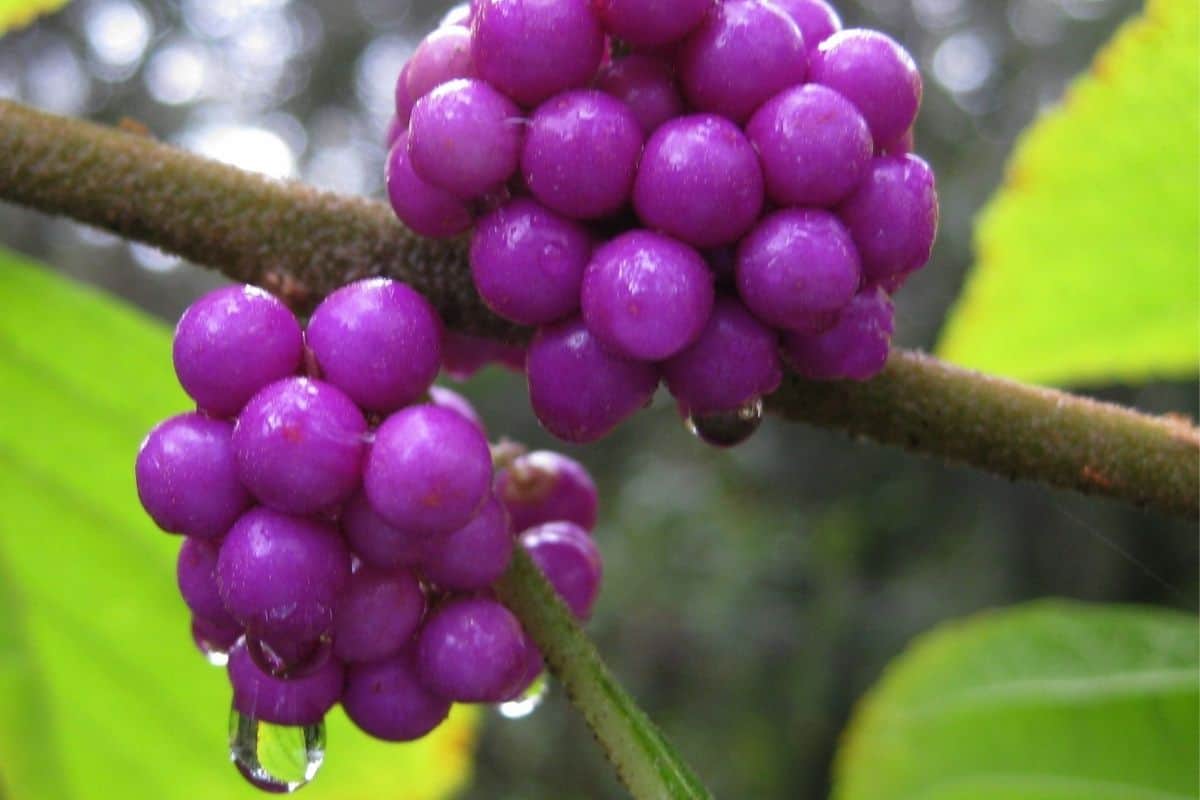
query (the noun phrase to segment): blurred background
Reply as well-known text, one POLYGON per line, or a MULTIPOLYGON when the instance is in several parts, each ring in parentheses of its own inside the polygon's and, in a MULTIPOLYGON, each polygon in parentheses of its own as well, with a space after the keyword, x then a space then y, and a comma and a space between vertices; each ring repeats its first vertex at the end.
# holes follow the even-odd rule
MULTIPOLYGON (((664 399, 600 445, 570 451, 593 469, 604 499, 598 538, 606 560, 606 587, 590 629, 608 663, 720 797, 818 797, 827 793, 832 754, 855 701, 916 633, 977 610, 1047 596, 1196 608, 1198 547, 1195 526, 1119 505, 1006 481, 769 418, 756 438, 734 452, 715 452, 691 438, 664 399)), ((383 139, 399 67, 449 4, 392 0, 75 0, 66 10, 0 42, 0 95, 52 111, 110 122, 132 117, 164 140, 245 167, 343 192, 378 196, 382 189, 383 139)), ((926 75, 926 99, 917 130, 917 149, 938 172, 944 219, 934 261, 898 295, 899 344, 930 348, 971 262, 972 219, 997 185, 1016 136, 1085 67, 1097 48, 1141 4, 1130 0, 844 0, 838 4, 847 25, 879 27, 909 45, 926 75)), ((486 718, 470 798, 603 798, 624 796, 582 722, 557 691, 536 713, 520 721, 486 718)), ((123 242, 105 233, 0 205, 0 242, 118 295, 168 322, 220 278, 152 249, 123 242)), ((519 377, 491 369, 464 385, 493 430, 536 446, 562 448, 536 427, 519 377)), ((1197 385, 1191 382, 1138 387, 1092 387, 1092 394, 1152 411, 1197 414, 1197 385)))

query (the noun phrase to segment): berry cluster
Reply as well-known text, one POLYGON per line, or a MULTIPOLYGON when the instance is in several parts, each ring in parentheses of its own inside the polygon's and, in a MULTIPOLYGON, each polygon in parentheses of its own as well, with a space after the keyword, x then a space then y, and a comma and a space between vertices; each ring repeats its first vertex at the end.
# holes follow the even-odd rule
POLYGON ((547 430, 570 442, 595 441, 648 402, 662 379, 702 435, 728 445, 751 433, 761 415, 761 397, 779 386, 784 362, 807 378, 864 380, 884 367, 893 328, 892 293, 929 259, 938 217, 933 174, 926 163, 909 152, 923 86, 915 62, 900 45, 876 30, 842 29, 837 12, 821 0, 475 0, 454 8, 417 49, 399 76, 387 178, 390 201, 401 220, 423 236, 450 237, 472 229, 469 257, 475 285, 484 302, 502 318, 538 329, 524 362, 533 409, 547 430))
MULTIPOLYGON (((503 703, 523 696, 542 673, 542 657, 514 615, 496 600, 489 587, 505 572, 516 544, 525 548, 579 619, 588 619, 599 589, 602 561, 590 534, 597 515, 596 487, 582 466, 556 453, 540 452, 511 457, 496 474, 483 425, 464 397, 432 384, 441 363, 442 324, 425 299, 400 283, 375 278, 334 291, 315 311, 304 330, 280 300, 253 287, 231 286, 206 295, 182 315, 172 350, 178 379, 199 409, 162 422, 144 440, 136 461, 136 483, 144 509, 163 530, 185 536, 177 564, 178 586, 191 614, 194 640, 214 663, 227 663, 233 694, 232 753, 243 775, 264 788, 295 787, 310 775, 280 777, 256 753, 262 724, 314 731, 338 701, 351 720, 370 735, 395 742, 423 737, 446 717, 452 702, 503 703)), ((299 739, 320 756, 312 735, 299 739)))

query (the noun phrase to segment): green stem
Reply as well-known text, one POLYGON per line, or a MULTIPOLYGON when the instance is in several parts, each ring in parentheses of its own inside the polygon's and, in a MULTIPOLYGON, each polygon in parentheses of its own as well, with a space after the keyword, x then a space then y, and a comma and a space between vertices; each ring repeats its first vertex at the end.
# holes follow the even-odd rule
MULTIPOLYGON (((0 198, 65 216, 150 244, 276 292, 301 311, 333 289, 361 276, 387 274, 409 283, 435 303, 449 328, 516 342, 527 340, 530 332, 502 322, 483 306, 472 286, 463 242, 435 242, 417 237, 397 223, 385 203, 321 192, 298 184, 275 182, 174 149, 146 137, 38 111, 0 100, 0 198)), ((917 353, 896 350, 883 376, 866 383, 812 383, 791 376, 767 406, 788 419, 837 429, 1010 477, 1122 500, 1193 518, 1200 516, 1200 433, 1189 420, 1154 417, 1058 391, 1031 387, 958 368, 917 353)))
POLYGON ((518 548, 508 572, 497 585, 502 600, 519 618, 540 649, 552 673, 561 681, 574 705, 579 709, 618 775, 633 796, 639 800, 695 800, 712 797, 659 731, 607 669, 593 645, 573 619, 569 611, 523 549, 518 548))

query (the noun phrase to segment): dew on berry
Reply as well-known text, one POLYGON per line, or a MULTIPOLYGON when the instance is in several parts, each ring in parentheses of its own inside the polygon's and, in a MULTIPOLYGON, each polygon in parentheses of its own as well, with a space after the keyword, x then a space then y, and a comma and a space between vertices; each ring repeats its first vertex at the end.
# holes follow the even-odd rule
POLYGON ((496 705, 497 712, 506 719, 513 720, 519 720, 530 716, 540 707, 548 694, 550 681, 548 676, 543 670, 534 680, 519 696, 496 705))
POLYGON ((237 627, 224 627, 215 625, 205 620, 193 617, 191 625, 191 634, 195 646, 210 665, 218 667, 225 667, 228 663, 230 651, 242 635, 241 629, 237 627))
POLYGON ((764 413, 764 406, 762 398, 755 398, 737 409, 687 417, 686 428, 696 437, 709 444, 718 447, 732 447, 742 443, 751 437, 762 424, 764 413))
POLYGON ((326 736, 324 720, 302 726, 291 726, 268 723, 242 713, 235 708, 230 712, 229 729, 229 744, 231 761, 246 780, 258 789, 270 793, 291 793, 311 782, 321 768, 325 753, 326 736))

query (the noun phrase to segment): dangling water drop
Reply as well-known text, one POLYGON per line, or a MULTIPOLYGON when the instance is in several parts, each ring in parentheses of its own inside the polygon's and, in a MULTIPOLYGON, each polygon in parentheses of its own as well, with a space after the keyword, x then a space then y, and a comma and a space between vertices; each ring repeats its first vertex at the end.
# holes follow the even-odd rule
POLYGON ((314 642, 295 644, 272 644, 253 636, 246 635, 246 649, 255 665, 267 675, 284 680, 292 680, 306 677, 316 672, 328 662, 332 654, 332 640, 328 636, 314 642))
POLYGON ((240 631, 223 629, 196 619, 191 624, 191 632, 194 644, 209 664, 218 667, 225 667, 228 663, 230 650, 240 637, 240 631))
POLYGON ((237 769, 247 781, 259 789, 271 793, 291 793, 307 784, 315 777, 323 762, 325 745, 325 727, 323 721, 313 725, 299 727, 270 724, 240 713, 235 708, 231 711, 229 727, 230 757, 237 769))
POLYGON ((549 680, 547 675, 544 671, 534 681, 524 693, 512 700, 501 703, 496 706, 499 713, 507 719, 520 719, 530 716, 542 703, 548 693, 549 687, 549 680))
POLYGON ((756 398, 731 411, 702 415, 694 415, 687 418, 685 425, 690 432, 708 444, 720 447, 732 447, 745 441, 757 431, 763 421, 764 407, 762 398, 756 398))

